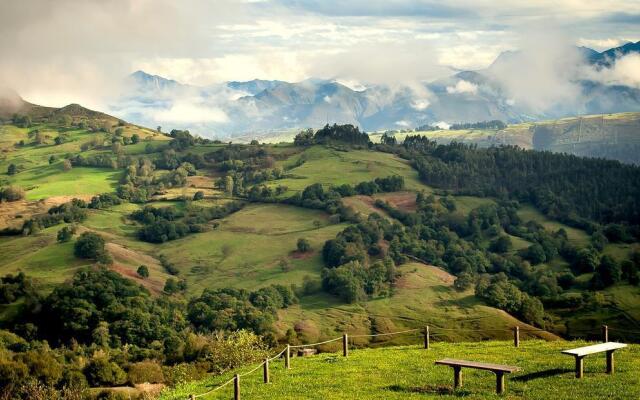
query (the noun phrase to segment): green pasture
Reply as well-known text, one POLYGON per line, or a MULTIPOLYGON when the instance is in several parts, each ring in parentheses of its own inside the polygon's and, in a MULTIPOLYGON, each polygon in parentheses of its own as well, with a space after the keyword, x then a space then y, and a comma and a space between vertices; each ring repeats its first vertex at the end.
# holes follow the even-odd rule
POLYGON ((408 162, 390 154, 365 150, 341 151, 321 146, 313 146, 303 152, 292 157, 280 164, 285 168, 294 166, 298 160, 304 160, 303 164, 287 171, 290 177, 277 181, 274 185, 283 185, 289 188, 289 193, 302 190, 311 184, 318 183, 328 186, 333 185, 350 184, 354 185, 358 183, 392 175, 399 175, 404 177, 407 189, 421 189, 426 187, 419 180, 417 171, 412 168, 408 162))
MULTIPOLYGON (((640 346, 634 345, 616 352, 616 373, 612 375, 605 374, 605 358, 603 354, 585 357, 585 377, 579 381, 574 376, 574 357, 561 354, 561 350, 592 344, 583 341, 569 342, 562 341, 548 342, 537 340, 523 341, 517 350, 510 341, 433 343, 430 350, 424 350, 419 344, 421 339, 417 337, 414 345, 373 349, 352 349, 347 359, 339 353, 324 353, 317 356, 291 359, 291 370, 285 370, 281 359, 271 362, 271 384, 264 385, 260 369, 240 379, 241 397, 251 399, 350 399, 373 400, 406 399, 524 399, 531 400, 600 399, 623 400, 640 398, 640 382, 637 378, 640 367, 640 346), (495 375, 488 371, 463 369, 463 387, 453 391, 453 373, 450 367, 434 365, 435 360, 452 358, 518 366, 523 370, 506 376, 506 395, 495 395, 495 375)), ((164 400, 186 399, 189 394, 203 393, 227 381, 236 373, 247 373, 254 367, 248 366, 239 370, 181 386, 173 390, 166 390, 160 398, 164 400)), ((201 398, 205 400, 233 398, 233 384, 201 398)))
POLYGON ((300 284, 305 275, 319 276, 322 265, 320 251, 325 241, 332 238, 347 225, 342 224, 328 225, 326 213, 291 206, 263 204, 250 206, 222 220, 220 226, 212 231, 190 235, 184 238, 159 245, 157 251, 163 254, 180 269, 181 273, 195 294, 204 288, 241 287, 250 289, 271 284, 300 284), (312 243, 313 251, 307 254, 296 254, 296 243, 299 238, 306 238, 312 243), (320 221, 320 227, 316 228, 314 221, 320 221))

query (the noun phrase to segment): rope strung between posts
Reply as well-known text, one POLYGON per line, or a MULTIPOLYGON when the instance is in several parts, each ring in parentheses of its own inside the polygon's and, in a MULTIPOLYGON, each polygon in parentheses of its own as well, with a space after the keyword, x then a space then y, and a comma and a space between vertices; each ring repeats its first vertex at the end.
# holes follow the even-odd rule
MULTIPOLYGON (((190 395, 189 399, 195 399, 212 393, 225 387, 236 380, 236 378, 244 377, 253 373, 269 362, 281 357, 284 353, 291 349, 298 348, 306 348, 330 343, 342 340, 346 341, 346 337, 345 336, 314 343, 298 345, 289 345, 277 354, 269 358, 267 358, 253 369, 245 373, 239 374, 222 384, 204 393, 196 395, 190 395)), ((525 329, 514 328, 492 329, 455 328, 444 328, 431 325, 431 329, 438 331, 463 331, 486 332, 511 332, 515 329, 519 329, 519 333, 536 332, 547 332, 543 329, 525 329)), ((388 336, 418 332, 424 332, 424 328, 416 328, 407 330, 394 332, 373 334, 347 335, 349 339, 354 338, 371 337, 388 336)), ((446 334, 426 330, 425 337, 431 336, 434 337, 446 336, 446 334)), ((632 333, 640 333, 640 332, 625 331, 632 333)), ((623 330, 616 329, 617 331, 626 332, 623 330)), ((429 343, 426 338, 426 342, 425 347, 429 343)))
POLYGON ((271 361, 274 360, 280 357, 287 349, 286 346, 281 352, 272 357, 267 360, 271 361))
POLYGON ((212 393, 218 390, 223 388, 234 381, 235 378, 232 378, 226 382, 225 383, 206 392, 201 394, 191 396, 192 399, 198 398, 212 393))
POLYGON ((408 330, 396 332, 387 333, 371 334, 351 335, 349 335, 349 338, 370 337, 386 336, 414 332, 421 331, 421 329, 410 329, 412 330, 408 330))
POLYGON ((339 338, 332 339, 325 341, 316 343, 300 345, 289 346, 289 348, 294 348, 311 347, 315 346, 329 343, 337 341, 342 339, 342 337, 337 337, 339 338))
POLYGON ((242 374, 239 374, 237 375, 241 377, 246 376, 254 372, 260 368, 265 364, 264 360, 262 363, 257 366, 257 367, 250 371, 246 372, 242 374))

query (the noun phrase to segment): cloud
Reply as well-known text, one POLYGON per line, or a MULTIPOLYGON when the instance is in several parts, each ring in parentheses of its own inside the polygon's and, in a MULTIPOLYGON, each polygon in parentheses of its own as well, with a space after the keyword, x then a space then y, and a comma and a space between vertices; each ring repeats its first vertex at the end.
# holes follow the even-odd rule
POLYGON ((440 129, 447 130, 450 128, 450 124, 444 121, 440 121, 433 124, 431 125, 437 127, 440 129))
POLYGON ((411 107, 416 110, 421 111, 425 110, 429 107, 430 103, 428 99, 413 99, 415 100, 411 103, 411 107))
POLYGON ((225 112, 218 108, 192 102, 186 102, 180 101, 173 104, 169 109, 156 111, 153 116, 154 119, 161 122, 176 124, 195 123, 224 123, 229 121, 229 118, 225 112))
POLYGON ((640 89, 640 54, 636 53, 629 53, 616 60, 612 66, 607 68, 587 68, 584 72, 585 76, 590 79, 608 85, 624 85, 640 89))
POLYGON ((290 8, 298 10, 332 16, 378 16, 383 17, 396 16, 427 16, 435 18, 468 17, 475 16, 469 7, 457 7, 446 5, 441 2, 429 1, 403 0, 388 1, 370 0, 334 1, 322 0, 279 0, 276 2, 290 8))
POLYGON ((123 77, 132 72, 132 61, 145 57, 162 56, 178 57, 182 56, 197 57, 205 55, 211 47, 205 23, 214 23, 217 18, 233 20, 241 7, 230 0, 217 1, 216 11, 212 13, 212 6, 203 1, 189 1, 179 5, 168 0, 147 1, 121 0, 88 0, 79 2, 72 0, 27 0, 0 2, 0 70, 0 83, 12 87, 29 100, 47 105, 60 106, 73 102, 101 108, 120 91, 123 77))
POLYGON ((506 97, 512 100, 515 105, 532 113, 543 113, 553 108, 560 110, 564 107, 570 107, 581 97, 581 88, 575 79, 581 66, 584 61, 577 48, 573 45, 574 41, 562 31, 554 27, 553 21, 548 21, 545 31, 538 29, 535 25, 524 27, 519 34, 519 51, 505 54, 496 60, 487 71, 489 76, 501 85, 506 97))
MULTIPOLYGON (((317 77, 355 83, 346 85, 362 90, 370 83, 388 84, 397 91, 408 86, 419 92, 421 83, 449 75, 452 69, 485 69, 501 51, 529 46, 526 39, 536 31, 548 32, 546 39, 551 56, 544 55, 544 46, 536 45, 533 57, 523 59, 530 64, 520 73, 509 73, 499 78, 509 96, 517 104, 536 109, 567 100, 576 93, 561 65, 574 64, 558 45, 577 42, 571 38, 584 38, 581 43, 594 45, 640 39, 630 34, 640 15, 640 3, 636 0, 534 0, 525 2, 509 0, 453 0, 445 2, 432 0, 186 0, 179 2, 168 0, 25 0, 0 2, 0 85, 10 86, 30 101, 57 106, 75 102, 101 109, 124 90, 121 79, 138 68, 186 83, 204 85, 230 80, 273 79, 296 81, 317 77), (522 26, 530 28, 523 34, 522 26)), ((416 94, 415 109, 425 109, 430 101, 429 95, 416 94)))
POLYGON ((401 127, 406 128, 410 126, 410 123, 408 121, 404 120, 400 120, 395 122, 396 125, 401 127))
POLYGON ((460 80, 453 86, 447 86, 446 89, 447 93, 454 94, 462 94, 466 93, 475 94, 478 92, 478 87, 476 84, 469 82, 465 80, 460 80))

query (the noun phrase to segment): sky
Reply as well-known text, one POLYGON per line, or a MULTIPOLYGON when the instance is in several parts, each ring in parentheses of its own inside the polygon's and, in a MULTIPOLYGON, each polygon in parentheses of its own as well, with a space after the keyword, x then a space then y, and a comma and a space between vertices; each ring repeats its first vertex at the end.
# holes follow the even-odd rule
POLYGON ((353 87, 366 83, 402 84, 439 78, 455 71, 486 68, 501 52, 529 46, 541 52, 562 53, 562 46, 580 45, 602 50, 640 39, 640 0, 413 0, 136 0, 3 0, 0 4, 0 87, 11 87, 28 100, 42 105, 59 106, 74 102, 99 109, 105 100, 123 91, 123 77, 139 69, 190 84, 207 85, 230 80, 271 79, 298 81, 313 77, 337 79, 353 87))

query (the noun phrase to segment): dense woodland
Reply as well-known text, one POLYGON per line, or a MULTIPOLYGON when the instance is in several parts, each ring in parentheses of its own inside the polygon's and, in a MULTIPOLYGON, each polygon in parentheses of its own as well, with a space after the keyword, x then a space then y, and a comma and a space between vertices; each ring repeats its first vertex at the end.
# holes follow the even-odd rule
MULTIPOLYGON (((379 199, 374 205, 381 211, 365 217, 343 203, 344 197, 401 191, 406 187, 403 177, 393 175, 351 185, 329 186, 315 183, 292 195, 278 181, 287 176, 287 170, 276 166, 277 155, 262 145, 221 145, 202 152, 191 151, 208 141, 193 136, 187 131, 172 131, 167 145, 157 148, 148 143, 145 154, 135 157, 123 154, 122 147, 138 141, 106 129, 105 136, 86 148, 107 150, 97 155, 69 155, 63 167, 90 166, 123 171, 116 191, 95 196, 88 202, 76 199, 25 220, 20 229, 4 229, 2 235, 34 235, 43 229, 59 225, 58 242, 74 242, 74 255, 93 264, 43 296, 32 279, 21 273, 0 278, 0 303, 18 305, 20 312, 3 323, 0 333, 0 385, 6 398, 29 399, 37 391, 50 399, 66 392, 68 398, 88 386, 107 386, 144 382, 179 383, 260 359, 269 347, 294 336, 278 337, 274 328, 278 310, 294 305, 300 297, 320 289, 349 303, 392 296, 399 273, 396 267, 412 259, 439 266, 456 276, 455 289, 462 291, 474 288, 477 297, 543 329, 551 323, 545 308, 569 307, 576 310, 598 307, 601 300, 595 291, 621 283, 640 285, 640 252, 622 263, 602 253, 605 243, 628 243, 640 241, 640 168, 609 161, 503 147, 484 149, 459 144, 439 145, 420 136, 409 136, 401 144, 390 134, 385 134, 381 144, 373 145, 367 134, 350 125, 328 125, 318 131, 308 130, 298 133, 293 144, 300 148, 320 144, 346 151, 354 148, 393 153, 409 161, 423 182, 439 190, 436 194, 416 193, 416 211, 407 212, 379 199), (319 285, 309 281, 301 287, 274 285, 250 291, 228 288, 188 294, 188 285, 176 267, 162 255, 158 257, 165 270, 174 277, 167 280, 163 292, 158 295, 108 269, 113 261, 105 249, 105 239, 92 231, 76 235, 75 224, 84 221, 90 209, 103 209, 127 202, 143 204, 168 188, 185 186, 187 178, 206 168, 219 174, 215 186, 235 200, 219 206, 199 206, 202 195, 181 199, 181 206, 156 207, 148 205, 126 216, 136 227, 137 239, 152 243, 162 243, 217 228, 218 220, 241 209, 248 202, 283 203, 327 212, 330 223, 348 222, 348 226, 323 245, 321 251, 324 264, 319 285), (564 229, 552 233, 536 222, 523 222, 516 211, 525 203, 533 205, 551 218, 585 230, 592 236, 590 244, 579 248, 571 244, 564 229), (477 207, 464 216, 457 212, 452 195, 462 194, 495 198, 495 204, 477 207), (570 268, 560 272, 535 267, 560 257, 570 268), (524 239, 532 244, 518 252, 513 251, 512 237, 524 239), (575 279, 585 273, 593 274, 586 283, 575 279), (566 295, 577 288, 584 294, 578 298, 566 295)), ((0 191, 4 200, 21 199, 20 188, 8 187, 0 191)), ((298 252, 310 251, 309 242, 302 238, 298 241, 298 252)), ((498 121, 491 121, 471 128, 494 129, 498 121)), ((149 269, 139 267, 139 277, 148 277, 149 269)))

